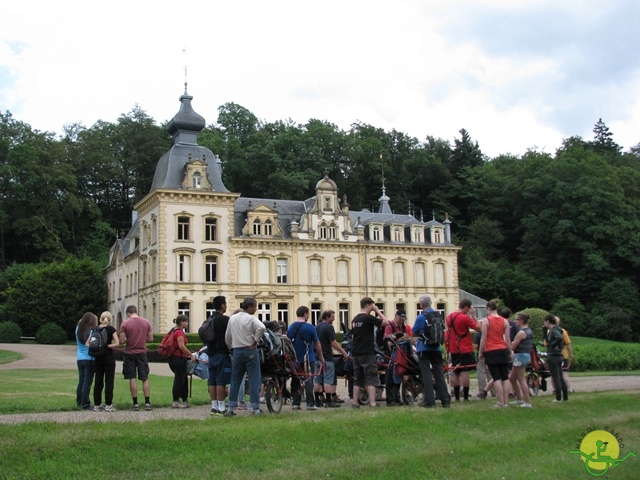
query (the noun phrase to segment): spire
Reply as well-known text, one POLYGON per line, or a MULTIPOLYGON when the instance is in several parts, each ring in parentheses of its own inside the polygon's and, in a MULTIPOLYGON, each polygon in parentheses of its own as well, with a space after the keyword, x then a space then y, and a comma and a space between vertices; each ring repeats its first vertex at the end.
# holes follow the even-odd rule
POLYGON ((167 130, 169 134, 173 135, 174 139, 174 144, 188 144, 197 145, 197 136, 200 131, 203 130, 206 124, 205 119, 194 111, 191 105, 191 101, 193 97, 186 94, 186 81, 185 83, 185 94, 180 97, 181 105, 179 111, 167 125, 167 130))
POLYGON ((389 202, 390 198, 386 195, 386 189, 384 185, 384 175, 383 178, 382 195, 379 199, 380 205, 377 213, 385 213, 392 214, 391 207, 390 209, 389 202))

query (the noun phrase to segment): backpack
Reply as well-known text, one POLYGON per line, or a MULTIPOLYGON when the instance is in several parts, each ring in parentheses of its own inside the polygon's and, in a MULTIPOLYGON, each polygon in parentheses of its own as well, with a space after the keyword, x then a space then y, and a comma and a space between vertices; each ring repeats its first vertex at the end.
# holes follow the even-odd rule
POLYGON ((90 356, 94 357, 98 357, 103 356, 107 353, 109 341, 107 332, 106 328, 95 328, 92 332, 89 338, 89 343, 88 352, 90 356))
POLYGON ((174 326, 168 333, 164 335, 158 348, 158 352, 160 356, 165 357, 173 356, 176 350, 173 333, 175 330, 174 326))
POLYGON ((444 343, 445 337, 445 324, 441 315, 436 311, 430 311, 425 314, 425 327, 424 332, 421 337, 425 344, 431 346, 438 346, 444 343))
POLYGON ((214 327, 214 316, 211 316, 206 320, 198 330, 198 334, 201 340, 205 345, 209 345, 215 342, 216 338, 214 327))

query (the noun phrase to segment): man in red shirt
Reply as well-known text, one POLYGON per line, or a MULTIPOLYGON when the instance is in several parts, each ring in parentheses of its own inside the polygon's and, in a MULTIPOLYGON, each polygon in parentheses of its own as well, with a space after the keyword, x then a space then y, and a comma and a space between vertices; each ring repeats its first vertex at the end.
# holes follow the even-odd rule
POLYGON ((463 386, 463 396, 465 401, 469 401, 469 371, 475 370, 476 364, 472 339, 469 330, 481 331, 475 311, 469 299, 460 299, 458 310, 448 315, 446 320, 447 334, 448 340, 447 349, 451 357, 451 363, 454 368, 451 377, 451 384, 454 388, 455 401, 460 401, 460 386, 463 386))

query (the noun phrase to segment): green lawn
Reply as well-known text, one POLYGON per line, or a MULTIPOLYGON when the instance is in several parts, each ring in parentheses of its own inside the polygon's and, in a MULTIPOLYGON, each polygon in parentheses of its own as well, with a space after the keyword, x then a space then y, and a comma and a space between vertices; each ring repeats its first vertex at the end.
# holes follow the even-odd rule
POLYGON ((10 363, 11 362, 22 359, 23 357, 20 353, 9 351, 4 350, 0 350, 0 364, 10 363))

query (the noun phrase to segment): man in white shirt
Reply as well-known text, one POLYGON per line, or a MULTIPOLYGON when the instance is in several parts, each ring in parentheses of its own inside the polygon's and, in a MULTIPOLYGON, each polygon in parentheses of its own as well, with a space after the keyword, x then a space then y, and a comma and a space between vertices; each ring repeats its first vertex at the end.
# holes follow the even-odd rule
POLYGON ((237 406, 238 390, 246 374, 248 374, 250 401, 250 407, 256 415, 261 414, 259 399, 261 380, 260 363, 257 344, 264 334, 265 326, 253 315, 257 309, 257 301, 251 297, 247 297, 239 307, 243 310, 230 317, 225 336, 225 342, 232 351, 232 362, 231 383, 229 389, 229 407, 224 416, 232 417, 236 415, 234 411, 237 406))

